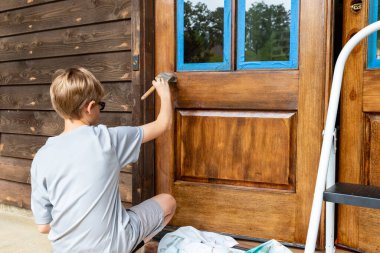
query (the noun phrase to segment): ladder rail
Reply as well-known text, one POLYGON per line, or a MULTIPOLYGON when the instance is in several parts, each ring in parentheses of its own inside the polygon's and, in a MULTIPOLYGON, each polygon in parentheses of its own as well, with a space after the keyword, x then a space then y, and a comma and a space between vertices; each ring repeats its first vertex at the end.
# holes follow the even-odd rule
MULTIPOLYGON (((328 253, 334 253, 335 251, 334 241, 335 215, 335 203, 330 202, 326 202, 326 221, 325 219, 326 226, 326 239, 325 252, 328 253)), ((335 128, 334 134, 334 138, 331 149, 328 168, 327 175, 326 184, 326 188, 329 188, 335 184, 336 164, 336 155, 337 145, 336 147, 337 139, 337 131, 335 128)))
POLYGON ((334 132, 338 107, 343 76, 345 64, 349 55, 355 46, 363 39, 374 32, 380 30, 380 20, 365 27, 352 37, 346 44, 339 55, 335 66, 329 102, 326 122, 325 126, 323 139, 320 159, 318 169, 311 214, 310 217, 306 243, 305 250, 306 253, 314 253, 318 232, 322 207, 323 197, 323 191, 325 190, 327 173, 329 158, 332 146, 334 132))

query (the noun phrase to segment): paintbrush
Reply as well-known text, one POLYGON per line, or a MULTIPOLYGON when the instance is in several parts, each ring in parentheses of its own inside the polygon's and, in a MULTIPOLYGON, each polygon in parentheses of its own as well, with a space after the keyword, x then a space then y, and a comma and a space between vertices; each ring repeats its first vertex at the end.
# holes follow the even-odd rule
MULTIPOLYGON (((169 83, 175 83, 177 82, 177 78, 175 74, 171 72, 161 72, 154 78, 156 79, 161 78, 168 82, 169 83)), ((145 93, 141 98, 141 100, 145 100, 155 89, 154 85, 153 87, 152 85, 151 88, 146 92, 145 93)))

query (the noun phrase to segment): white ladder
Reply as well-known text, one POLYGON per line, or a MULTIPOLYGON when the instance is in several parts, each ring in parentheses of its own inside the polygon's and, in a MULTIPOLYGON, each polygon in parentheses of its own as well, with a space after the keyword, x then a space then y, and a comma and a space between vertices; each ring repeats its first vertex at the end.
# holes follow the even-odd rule
POLYGON ((339 55, 335 66, 330 96, 327 117, 324 132, 320 159, 319 164, 314 196, 305 249, 305 253, 314 253, 315 249, 319 226, 322 207, 323 197, 327 201, 326 206, 326 253, 330 253, 335 252, 334 241, 334 221, 335 203, 340 203, 352 205, 363 206, 374 208, 380 208, 380 188, 360 185, 342 184, 335 184, 335 149, 336 135, 335 126, 338 107, 344 68, 347 58, 355 46, 363 39, 374 32, 380 30, 380 20, 365 27, 352 37, 346 44, 339 55), (330 188, 326 192, 326 188, 330 188))

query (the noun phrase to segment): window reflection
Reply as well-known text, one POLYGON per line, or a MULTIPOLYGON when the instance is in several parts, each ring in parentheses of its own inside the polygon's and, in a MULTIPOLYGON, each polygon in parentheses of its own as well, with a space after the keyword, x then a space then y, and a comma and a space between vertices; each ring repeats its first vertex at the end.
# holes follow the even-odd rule
POLYGON ((187 63, 223 62, 223 38, 224 16, 224 0, 186 0, 184 3, 184 62, 187 63))
POLYGON ((290 43, 290 34, 291 0, 266 0, 265 2, 262 0, 246 0, 245 19, 245 61, 289 61, 290 43))

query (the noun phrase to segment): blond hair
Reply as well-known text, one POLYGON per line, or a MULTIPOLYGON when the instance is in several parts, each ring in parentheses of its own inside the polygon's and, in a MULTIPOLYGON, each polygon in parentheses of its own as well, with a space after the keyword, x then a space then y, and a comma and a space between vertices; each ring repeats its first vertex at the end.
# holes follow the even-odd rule
POLYGON ((51 101, 54 109, 61 117, 69 119, 81 119, 81 112, 82 108, 92 101, 99 102, 104 94, 104 90, 101 84, 90 71, 81 67, 75 67, 73 68, 57 70, 54 75, 50 90, 51 101))

